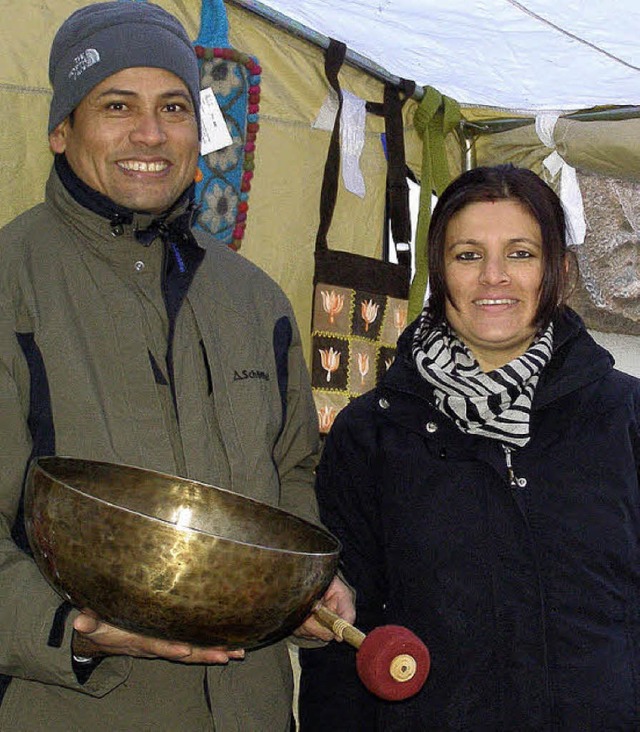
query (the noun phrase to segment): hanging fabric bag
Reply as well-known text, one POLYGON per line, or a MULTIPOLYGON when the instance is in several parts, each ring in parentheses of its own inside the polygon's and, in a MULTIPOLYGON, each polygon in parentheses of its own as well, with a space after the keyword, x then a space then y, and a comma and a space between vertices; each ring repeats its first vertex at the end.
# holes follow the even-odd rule
POLYGON ((354 398, 373 388, 395 358, 396 340, 406 325, 410 276, 410 255, 408 243, 411 237, 403 137, 402 104, 398 88, 390 84, 385 85, 383 110, 388 164, 387 187, 388 213, 394 240, 404 246, 396 245, 398 264, 346 251, 328 249, 327 237, 336 203, 340 162, 340 115, 342 107, 342 96, 338 76, 346 51, 345 45, 332 39, 325 55, 325 71, 330 84, 338 96, 338 109, 331 137, 321 192, 320 221, 316 239, 311 339, 312 343, 311 365, 312 383, 321 435, 328 432, 338 412, 354 398))
POLYGON ((196 181, 196 199, 200 209, 195 226, 212 234, 216 240, 236 250, 240 248, 246 229, 257 134, 259 130, 259 115, 261 68, 256 57, 230 47, 228 39, 228 20, 223 0, 202 0, 200 31, 194 45, 200 69, 201 89, 213 92, 222 117, 218 122, 226 127, 232 143, 199 157, 198 171, 196 181))

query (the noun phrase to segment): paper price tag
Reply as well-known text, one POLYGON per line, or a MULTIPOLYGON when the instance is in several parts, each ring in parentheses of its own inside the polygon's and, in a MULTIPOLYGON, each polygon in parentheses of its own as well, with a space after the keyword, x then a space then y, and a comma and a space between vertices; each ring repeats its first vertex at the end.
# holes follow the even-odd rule
POLYGON ((216 98, 211 88, 208 88, 200 91, 201 140, 201 147, 200 151, 203 156, 215 151, 231 145, 233 141, 228 129, 216 98))

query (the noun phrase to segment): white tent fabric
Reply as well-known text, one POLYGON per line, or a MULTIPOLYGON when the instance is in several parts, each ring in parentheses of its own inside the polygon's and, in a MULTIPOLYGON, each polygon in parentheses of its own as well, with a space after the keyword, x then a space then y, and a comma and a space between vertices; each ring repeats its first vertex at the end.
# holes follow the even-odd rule
POLYGON ((394 75, 416 81, 420 85, 430 85, 464 105, 498 107, 522 112, 551 111, 564 112, 601 105, 640 105, 640 3, 636 0, 453 0, 264 0, 263 4, 324 35, 345 42, 350 49, 371 60, 394 75))

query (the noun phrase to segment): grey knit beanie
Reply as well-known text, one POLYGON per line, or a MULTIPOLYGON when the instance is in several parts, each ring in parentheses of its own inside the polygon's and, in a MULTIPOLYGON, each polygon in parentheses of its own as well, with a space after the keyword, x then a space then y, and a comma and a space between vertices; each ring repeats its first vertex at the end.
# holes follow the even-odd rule
POLYGON ((184 28, 176 18, 159 6, 151 3, 116 0, 89 5, 74 12, 60 27, 53 41, 49 63, 49 78, 53 89, 48 128, 49 133, 73 111, 90 90, 111 75, 129 67, 154 67, 168 70, 184 81, 191 95, 199 124, 199 69, 193 46, 184 28))

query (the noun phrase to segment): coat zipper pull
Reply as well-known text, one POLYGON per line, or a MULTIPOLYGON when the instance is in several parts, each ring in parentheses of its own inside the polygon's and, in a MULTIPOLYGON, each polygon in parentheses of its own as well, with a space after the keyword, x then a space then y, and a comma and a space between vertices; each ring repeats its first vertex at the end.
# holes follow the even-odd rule
POLYGON ((505 453, 505 457, 508 476, 510 488, 515 491, 518 487, 518 481, 515 475, 512 464, 512 448, 507 446, 503 445, 503 449, 505 453))

